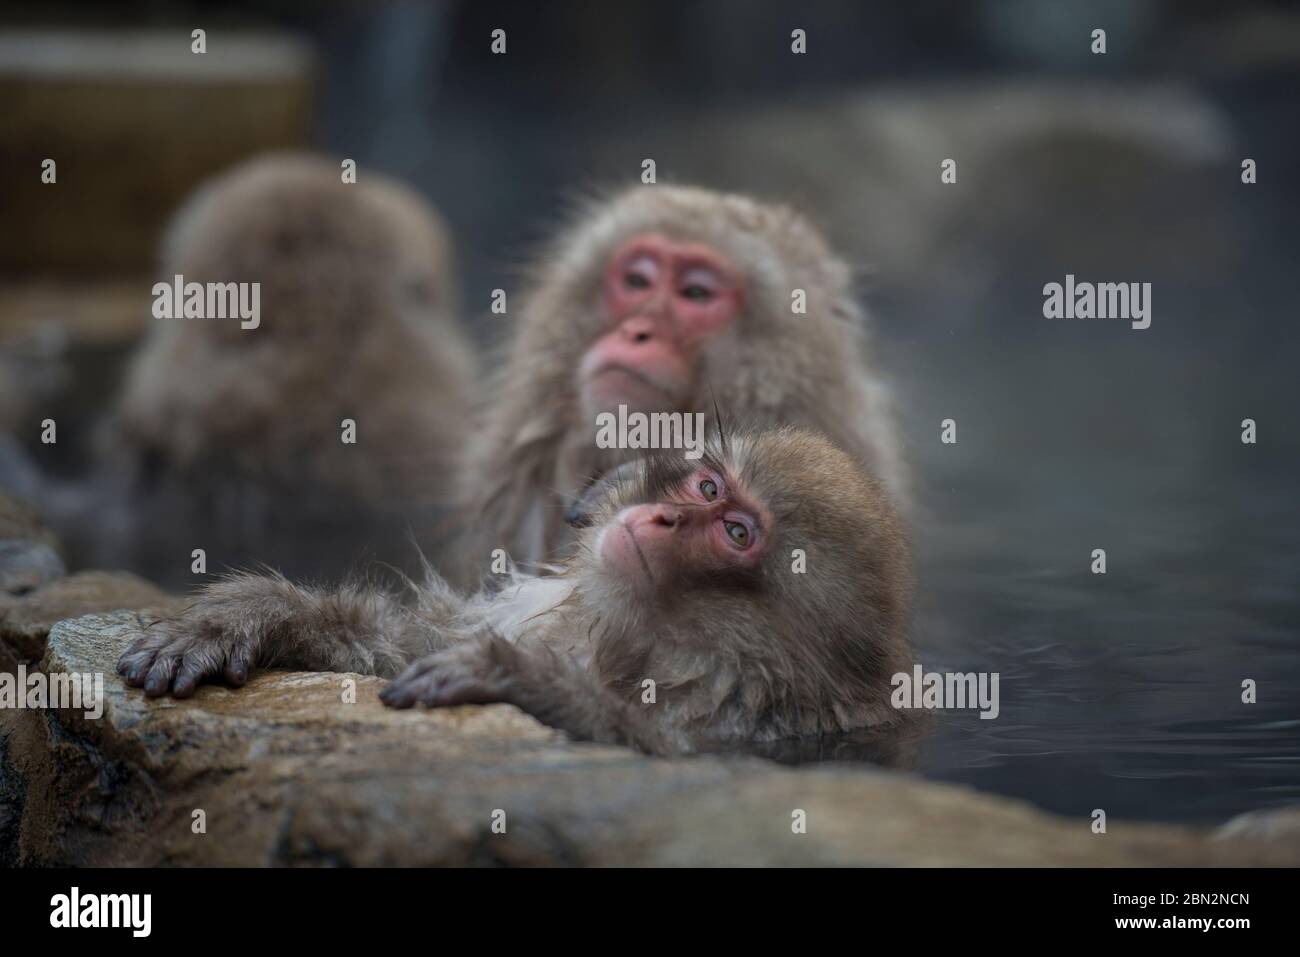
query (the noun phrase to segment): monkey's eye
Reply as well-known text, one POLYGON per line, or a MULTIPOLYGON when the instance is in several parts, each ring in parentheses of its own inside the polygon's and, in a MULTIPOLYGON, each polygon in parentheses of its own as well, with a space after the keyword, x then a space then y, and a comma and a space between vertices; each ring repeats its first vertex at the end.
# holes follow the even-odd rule
POLYGON ((621 264, 622 275, 621 280, 624 288, 636 291, 641 291, 651 288, 655 283, 659 274, 659 265, 653 256, 645 253, 641 253, 632 256, 621 264))
POLYGON ((706 500, 711 502, 716 500, 718 496, 718 488, 716 483, 711 479, 706 478, 701 481, 698 486, 699 490, 706 500))
POLYGON ((706 305, 717 299, 727 286, 724 278, 713 269, 702 265, 696 265, 684 269, 677 282, 678 296, 697 305, 706 305))
POLYGON ((741 523, 733 522, 724 522, 725 529, 732 542, 738 547, 742 549, 747 548, 750 542, 750 533, 747 527, 741 523))

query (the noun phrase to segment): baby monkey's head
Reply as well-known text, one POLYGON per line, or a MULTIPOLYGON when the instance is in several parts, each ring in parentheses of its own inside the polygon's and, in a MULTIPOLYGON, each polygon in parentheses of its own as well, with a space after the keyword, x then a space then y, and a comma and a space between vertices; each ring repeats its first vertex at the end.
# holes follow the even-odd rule
POLYGON ((904 648, 910 583, 908 549, 900 523, 877 482, 850 456, 818 434, 792 428, 714 433, 702 458, 691 462, 679 451, 657 453, 617 471, 593 487, 570 513, 571 520, 587 525, 569 574, 606 609, 627 624, 689 643, 701 642, 721 651, 726 644, 740 656, 772 646, 824 649, 832 660, 846 656, 868 665, 884 652, 904 648))

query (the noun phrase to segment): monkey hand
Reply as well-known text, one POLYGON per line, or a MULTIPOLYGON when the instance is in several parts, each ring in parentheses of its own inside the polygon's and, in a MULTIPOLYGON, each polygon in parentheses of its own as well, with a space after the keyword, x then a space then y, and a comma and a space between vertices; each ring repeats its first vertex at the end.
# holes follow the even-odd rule
POLYGON ((579 740, 634 746, 650 754, 668 754, 680 749, 680 742, 669 738, 643 715, 632 710, 582 668, 544 647, 517 645, 495 635, 483 640, 467 641, 418 660, 381 692, 380 698, 390 707, 407 708, 419 703, 434 707, 464 704, 509 703, 544 723, 579 740))
POLYGON ((202 680, 221 676, 231 685, 242 686, 256 665, 266 657, 268 637, 274 632, 286 637, 295 630, 289 625, 295 621, 310 625, 310 596, 278 576, 241 573, 226 577, 201 589, 187 607, 177 615, 151 623, 120 657, 116 670, 130 687, 142 687, 149 698, 171 693, 179 698, 190 696, 202 680))
POLYGON ((190 697, 203 679, 220 676, 233 686, 242 686, 247 680, 257 658, 258 643, 255 636, 224 627, 221 621, 204 613, 199 603, 177 617, 152 623, 122 654, 116 669, 130 687, 142 687, 147 696, 156 697, 170 693, 179 698, 190 697))
POLYGON ((168 694, 187 698, 202 680, 218 676, 236 686, 244 684, 255 666, 271 666, 304 671, 355 672, 374 675, 396 675, 414 656, 414 648, 428 648, 428 634, 395 598, 368 587, 351 585, 331 590, 296 585, 277 574, 237 573, 204 587, 180 615, 155 623, 121 655, 117 670, 131 687, 143 687, 149 697, 168 694))
POLYGON ((409 708, 416 704, 439 707, 473 703, 478 704, 510 702, 524 652, 498 635, 482 639, 473 639, 421 658, 412 664, 380 693, 381 700, 392 708, 409 708))

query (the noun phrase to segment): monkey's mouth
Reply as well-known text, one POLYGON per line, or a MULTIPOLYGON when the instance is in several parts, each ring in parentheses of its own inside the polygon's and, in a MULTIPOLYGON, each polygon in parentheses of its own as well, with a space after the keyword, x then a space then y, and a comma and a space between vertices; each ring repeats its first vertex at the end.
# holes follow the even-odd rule
POLYGON ((624 522, 619 522, 623 528, 631 541, 649 583, 653 586, 656 582, 647 559, 642 549, 633 529, 624 522))
POLYGON ((602 398, 629 399, 640 401, 663 399, 673 404, 676 400, 676 392, 638 368, 620 363, 608 363, 597 368, 588 376, 588 381, 602 398))

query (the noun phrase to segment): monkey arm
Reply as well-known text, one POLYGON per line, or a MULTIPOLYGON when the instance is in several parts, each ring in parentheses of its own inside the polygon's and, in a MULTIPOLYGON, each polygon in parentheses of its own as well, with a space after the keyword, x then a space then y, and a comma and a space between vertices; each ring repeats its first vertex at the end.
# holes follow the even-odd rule
POLYGON ((661 727, 657 721, 613 693, 584 668, 540 644, 517 644, 494 635, 462 643, 418 660, 381 692, 381 699, 392 708, 408 708, 419 702, 433 708, 462 704, 509 703, 579 740, 630 746, 650 754, 667 755, 686 751, 684 740, 661 727))
POLYGON ((255 667, 276 666, 302 670, 348 671, 392 677, 410 662, 438 645, 436 631, 411 614, 397 599, 371 588, 349 586, 333 591, 297 586, 280 575, 234 574, 203 589, 179 615, 150 623, 144 635, 132 643, 122 655, 116 668, 130 686, 143 688, 149 697, 167 693, 186 698, 203 679, 223 676, 230 684, 242 685, 255 667))

